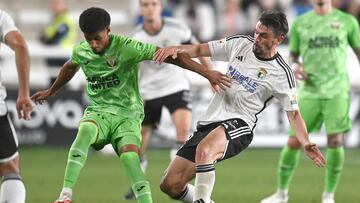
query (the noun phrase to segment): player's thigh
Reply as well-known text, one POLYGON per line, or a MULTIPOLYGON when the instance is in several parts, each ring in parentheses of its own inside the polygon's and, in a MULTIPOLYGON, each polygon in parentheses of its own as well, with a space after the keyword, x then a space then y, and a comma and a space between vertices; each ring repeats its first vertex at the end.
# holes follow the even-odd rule
POLYGON ((124 146, 129 145, 134 145, 139 149, 141 149, 141 139, 142 141, 141 132, 141 119, 139 118, 126 117, 122 116, 117 116, 117 118, 114 118, 113 123, 113 131, 111 134, 111 143, 115 151, 119 154, 119 152, 124 146))
POLYGON ((351 119, 349 114, 350 106, 350 97, 345 98, 339 97, 341 98, 336 98, 330 99, 323 101, 324 109, 323 114, 324 112, 324 121, 326 129, 327 134, 330 135, 341 133, 344 133, 350 130, 352 125, 351 123, 351 119))
POLYGON ((97 126, 98 130, 98 132, 95 143, 91 146, 96 150, 101 150, 104 146, 110 142, 110 135, 109 137, 111 126, 111 119, 112 119, 109 115, 109 113, 104 112, 100 112, 87 109, 86 109, 83 116, 80 121, 80 125, 85 122, 89 122, 93 123, 97 126))
POLYGON ((14 159, 18 156, 18 143, 16 133, 13 126, 12 122, 8 114, 7 114, 0 116, 0 164, 8 162, 14 159))
MULTIPOLYGON (((299 107, 302 117, 303 118, 309 133, 319 131, 321 128, 324 119, 322 115, 322 111, 321 100, 317 99, 311 99, 299 98, 298 103, 299 101, 299 107)), ((292 136, 295 136, 295 132, 290 128, 289 134, 292 136)))

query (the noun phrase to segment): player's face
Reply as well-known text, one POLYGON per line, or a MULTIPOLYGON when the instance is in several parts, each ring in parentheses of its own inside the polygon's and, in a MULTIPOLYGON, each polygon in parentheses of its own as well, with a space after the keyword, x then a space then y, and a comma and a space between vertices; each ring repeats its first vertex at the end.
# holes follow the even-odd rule
POLYGON ((160 0, 140 0, 140 9, 141 14, 144 18, 145 21, 153 21, 157 19, 157 18, 161 18, 161 15, 162 9, 160 0))
POLYGON ((86 40, 89 44, 94 53, 99 54, 103 52, 107 47, 109 44, 109 35, 110 29, 109 27, 103 30, 92 34, 84 34, 84 36, 86 40))
POLYGON ((312 0, 312 2, 314 6, 318 6, 321 7, 326 5, 331 4, 331 0, 312 0))
POLYGON ((273 33, 272 29, 258 22, 255 29, 254 33, 254 37, 253 52, 258 56, 265 58, 272 53, 273 50, 280 44, 282 40, 281 40, 273 33))

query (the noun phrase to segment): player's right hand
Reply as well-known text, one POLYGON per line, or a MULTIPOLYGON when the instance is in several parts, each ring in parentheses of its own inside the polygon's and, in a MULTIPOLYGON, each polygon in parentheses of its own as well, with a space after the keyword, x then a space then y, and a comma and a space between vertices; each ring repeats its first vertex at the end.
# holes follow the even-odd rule
POLYGON ((174 59, 176 59, 178 53, 182 53, 183 51, 177 48, 171 47, 165 47, 167 48, 162 48, 158 49, 154 55, 153 60, 158 63, 161 64, 170 56, 174 59))
POLYGON ((309 142, 309 143, 304 144, 304 150, 307 156, 312 159, 317 166, 321 167, 325 166, 326 162, 324 157, 323 155, 317 147, 316 144, 312 143, 309 142))
POLYGON ((35 104, 43 104, 48 98, 52 96, 50 93, 50 91, 46 90, 42 90, 44 91, 39 91, 34 94, 31 96, 31 100, 33 100, 35 104))
POLYGON ((294 63, 296 64, 293 64, 292 68, 294 71, 295 78, 298 80, 307 80, 308 78, 308 77, 306 73, 303 68, 303 65, 299 63, 294 63))

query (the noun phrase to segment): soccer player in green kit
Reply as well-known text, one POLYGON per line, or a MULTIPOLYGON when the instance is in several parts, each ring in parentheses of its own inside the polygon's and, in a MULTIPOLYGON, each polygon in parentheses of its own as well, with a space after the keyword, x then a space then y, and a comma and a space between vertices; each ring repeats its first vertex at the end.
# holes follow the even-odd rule
MULTIPOLYGON (((290 40, 290 47, 291 56, 295 69, 295 77, 300 80, 303 80, 299 94, 299 107, 308 129, 309 133, 319 130, 324 123, 328 137, 326 156, 327 158, 324 193, 322 195, 322 203, 335 203, 334 194, 340 178, 344 161, 344 148, 343 146, 344 134, 351 129, 351 121, 349 117, 349 112, 350 98, 349 94, 350 88, 346 64, 348 46, 350 45, 356 53, 358 60, 360 60, 360 38, 359 25, 356 19, 352 16, 332 7, 331 0, 312 0, 314 10, 307 13, 297 18, 293 24, 291 29, 290 40), (304 62, 300 62, 300 54, 304 62)), ((301 145, 294 135, 294 131, 290 130, 290 136, 287 144, 283 149, 280 158, 278 170, 278 189, 276 193, 269 197, 261 201, 261 203, 284 203, 288 202, 288 189, 294 172, 299 160, 299 149, 301 145)))
MULTIPOLYGON (((138 63, 145 60, 152 60, 154 54, 158 47, 150 44, 142 43, 126 37, 110 34, 110 16, 103 8, 89 8, 80 15, 79 24, 86 40, 74 46, 71 59, 64 64, 54 84, 47 90, 37 92, 31 97, 38 105, 51 97, 74 76, 80 66, 87 77, 86 91, 91 103, 86 109, 80 123, 76 138, 69 151, 67 166, 65 172, 63 188, 55 203, 70 203, 72 198, 72 190, 87 159, 88 150, 91 146, 97 150, 102 148, 110 142, 119 157, 130 180, 138 203, 152 203, 150 187, 140 167, 139 152, 141 141, 141 124, 144 113, 143 102, 139 92, 138 83, 138 63)), ((230 80, 220 72, 209 70, 203 66, 191 60, 188 55, 183 54, 179 59, 170 59, 166 61, 198 73, 207 78, 213 86, 224 88, 230 85, 230 80)))

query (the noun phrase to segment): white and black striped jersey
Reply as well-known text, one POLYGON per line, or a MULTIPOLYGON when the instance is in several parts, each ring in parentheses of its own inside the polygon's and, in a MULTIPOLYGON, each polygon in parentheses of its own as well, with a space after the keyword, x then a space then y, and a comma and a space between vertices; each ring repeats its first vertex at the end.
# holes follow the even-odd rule
MULTIPOLYGON (((16 27, 14 22, 10 15, 4 11, 0 10, 0 43, 5 43, 5 37, 9 32, 13 31, 18 30, 16 27)), ((0 74, 0 115, 4 115, 6 112, 6 108, 5 101, 4 101, 6 97, 6 90, 1 81, 1 71, 0 74)))
MULTIPOLYGON (((145 61, 140 63, 140 74, 139 78, 140 88, 140 92, 144 100, 149 100, 169 95, 182 90, 186 90, 190 89, 190 82, 185 70, 168 63, 156 64, 152 61, 145 61)), ((175 46, 177 45, 198 43, 194 36, 193 36, 189 27, 179 21, 172 18, 164 18, 162 29, 155 35, 151 35, 144 30, 142 25, 139 25, 130 36, 135 39, 143 42, 153 44, 159 47, 175 46)))
POLYGON ((236 35, 222 40, 212 41, 208 43, 210 50, 212 60, 219 61, 228 61, 228 65, 226 75, 233 79, 233 85, 224 92, 216 93, 212 99, 207 110, 200 120, 198 124, 206 124, 212 122, 234 118, 239 118, 243 120, 249 125, 252 130, 255 128, 259 115, 271 102, 275 98, 279 100, 282 106, 285 111, 292 111, 298 109, 296 94, 295 80, 292 72, 289 66, 278 52, 272 59, 261 59, 255 56, 253 52, 253 44, 254 40, 252 36, 236 35))

